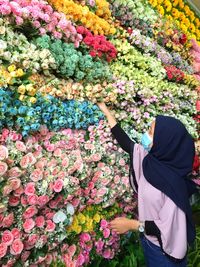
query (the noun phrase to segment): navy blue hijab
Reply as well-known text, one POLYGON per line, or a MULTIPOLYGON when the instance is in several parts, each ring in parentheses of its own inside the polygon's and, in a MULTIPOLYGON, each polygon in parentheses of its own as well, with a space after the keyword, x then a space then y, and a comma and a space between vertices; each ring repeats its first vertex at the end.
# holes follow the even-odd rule
POLYGON ((153 145, 150 151, 143 161, 143 172, 146 179, 150 184, 161 191, 166 195, 186 214, 187 222, 187 240, 190 245, 195 240, 195 227, 192 218, 192 213, 189 201, 189 197, 196 191, 196 184, 186 176, 192 171, 193 162, 195 153, 194 141, 182 123, 178 120, 171 117, 158 115, 156 121, 154 134, 153 145))

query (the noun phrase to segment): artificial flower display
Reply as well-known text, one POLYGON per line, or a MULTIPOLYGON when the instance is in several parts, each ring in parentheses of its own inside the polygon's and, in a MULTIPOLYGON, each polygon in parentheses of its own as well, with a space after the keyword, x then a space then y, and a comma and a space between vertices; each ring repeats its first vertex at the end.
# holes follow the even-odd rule
MULTIPOLYGON (((111 230, 109 222, 116 217, 123 216, 130 218, 137 218, 136 212, 137 208, 136 197, 129 183, 129 158, 114 139, 107 122, 96 104, 105 101, 120 124, 133 140, 140 142, 142 134, 158 114, 170 115, 181 120, 194 138, 198 141, 199 105, 198 95, 200 86, 199 56, 200 50, 198 43, 199 20, 183 1, 127 0, 46 0, 0 0, 0 231, 0 266, 5 267, 25 266, 34 267, 85 267, 96 263, 100 265, 107 260, 116 262, 115 257, 129 239, 129 233, 122 236, 111 230), (174 17, 178 23, 174 23, 174 17)), ((193 173, 196 182, 200 183, 198 177, 199 151, 197 147, 193 173)))

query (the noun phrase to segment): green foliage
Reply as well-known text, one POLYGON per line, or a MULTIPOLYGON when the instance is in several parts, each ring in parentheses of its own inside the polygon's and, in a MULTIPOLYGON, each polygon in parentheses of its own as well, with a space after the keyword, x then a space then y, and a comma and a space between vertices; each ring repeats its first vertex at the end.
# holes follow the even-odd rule
POLYGON ((197 232, 197 234, 194 246, 189 249, 188 256, 188 266, 186 267, 200 267, 200 226, 198 226, 196 230, 197 232))

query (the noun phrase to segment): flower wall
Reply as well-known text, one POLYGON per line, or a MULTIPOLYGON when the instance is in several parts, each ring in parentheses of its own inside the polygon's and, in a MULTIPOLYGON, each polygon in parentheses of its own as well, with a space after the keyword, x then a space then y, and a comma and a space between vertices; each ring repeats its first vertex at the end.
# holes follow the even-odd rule
MULTIPOLYGON (((129 184, 129 159, 113 138, 106 120, 96 104, 99 101, 105 101, 128 134, 138 143, 141 134, 157 114, 166 114, 180 119, 185 125, 194 138, 198 141, 199 107, 198 93, 200 86, 200 73, 199 18, 181 1, 174 1, 120 0, 50 1, 30 0, 0 0, 0 229, 0 265, 5 267, 18 266, 49 266, 61 261, 64 266, 86 266, 96 259, 113 259, 125 239, 110 230, 108 222, 116 216, 125 216, 136 217, 136 198, 129 184), (179 13, 178 25, 172 19, 176 19, 179 13), (185 29, 185 22, 191 24, 185 29)), ((194 166, 194 175, 198 175, 199 162, 197 154, 194 166)))

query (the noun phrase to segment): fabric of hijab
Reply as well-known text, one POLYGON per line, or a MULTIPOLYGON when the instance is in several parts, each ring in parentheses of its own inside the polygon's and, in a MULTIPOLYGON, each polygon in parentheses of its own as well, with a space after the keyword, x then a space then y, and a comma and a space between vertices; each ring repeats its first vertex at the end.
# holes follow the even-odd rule
POLYGON ((187 238, 189 245, 195 240, 195 227, 192 218, 192 213, 189 198, 196 190, 196 186, 194 182, 186 177, 192 171, 192 167, 195 153, 194 141, 182 123, 178 120, 171 117, 158 115, 156 121, 153 141, 153 145, 150 151, 143 161, 143 172, 146 179, 150 184, 161 191, 166 195, 186 214, 187 224, 187 238))

